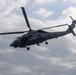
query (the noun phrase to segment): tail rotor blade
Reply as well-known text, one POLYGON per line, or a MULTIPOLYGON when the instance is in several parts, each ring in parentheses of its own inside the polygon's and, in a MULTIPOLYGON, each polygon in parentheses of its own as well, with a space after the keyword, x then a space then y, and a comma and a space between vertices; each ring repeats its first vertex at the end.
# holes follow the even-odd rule
POLYGON ((25 20, 30 31, 31 30, 32 30, 29 23, 26 13, 24 7, 21 7, 25 20))
POLYGON ((74 20, 71 16, 69 17, 73 20, 74 20))

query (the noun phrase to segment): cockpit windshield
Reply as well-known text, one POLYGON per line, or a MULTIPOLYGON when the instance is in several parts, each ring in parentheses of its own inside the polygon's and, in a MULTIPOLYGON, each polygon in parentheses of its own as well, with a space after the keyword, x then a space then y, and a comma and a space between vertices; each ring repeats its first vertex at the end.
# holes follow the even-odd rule
POLYGON ((14 40, 18 41, 19 39, 19 37, 18 37, 14 40))

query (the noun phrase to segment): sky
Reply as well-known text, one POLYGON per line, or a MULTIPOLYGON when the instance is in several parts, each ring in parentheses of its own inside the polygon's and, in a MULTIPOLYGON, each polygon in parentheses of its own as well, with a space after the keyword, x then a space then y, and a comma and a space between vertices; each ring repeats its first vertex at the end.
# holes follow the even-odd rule
MULTIPOLYGON (((60 37, 56 39, 46 40, 48 41, 48 45, 45 45, 45 42, 41 43, 40 46, 34 45, 29 47, 32 48, 28 52, 26 48, 16 48, 10 47, 10 43, 12 43, 15 39, 17 37, 22 35, 23 34, 18 34, 16 35, 0 35, 0 75, 76 75, 76 42, 76 37, 71 34, 65 35, 67 36, 60 37)), ((34 30, 43 28, 55 25, 63 24, 67 24, 66 23, 70 25, 72 21, 69 16, 72 16, 75 20, 76 18, 76 0, 0 0, 0 32, 18 31, 25 30, 27 31, 28 29, 25 21, 20 7, 24 7, 27 13, 28 18, 32 29, 34 29, 34 30)), ((48 31, 53 31, 55 32, 64 30, 65 32, 66 28, 67 27, 61 27, 63 28, 59 28, 47 30, 48 31)))

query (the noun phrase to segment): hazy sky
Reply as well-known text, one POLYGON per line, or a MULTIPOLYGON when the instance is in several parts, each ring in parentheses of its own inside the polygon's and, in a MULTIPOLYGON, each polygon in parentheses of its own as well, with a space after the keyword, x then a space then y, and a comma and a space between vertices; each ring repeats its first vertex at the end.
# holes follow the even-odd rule
MULTIPOLYGON (((6 35, 0 36, 0 75, 76 75, 76 37, 71 34, 69 34, 67 35, 56 39, 52 39, 48 41, 49 44, 47 45, 46 46, 44 41, 41 45, 41 46, 34 45, 29 48, 31 48, 30 51, 26 51, 28 50, 25 48, 22 49, 18 48, 17 49, 10 47, 10 43, 12 43, 17 36, 20 36, 20 34, 16 35, 6 35)), ((28 30, 28 29, 21 10, 20 7, 25 7, 27 13, 31 26, 33 29, 37 29, 51 26, 60 24, 64 24, 66 23, 71 24, 71 19, 69 18, 70 14, 75 20, 76 18, 76 0, 0 0, 0 32, 17 31, 24 30, 28 30)), ((62 27, 64 28, 58 28, 53 31, 63 30, 66 30, 66 28, 62 27)), ((51 31, 51 30, 52 29, 48 30, 51 31)))

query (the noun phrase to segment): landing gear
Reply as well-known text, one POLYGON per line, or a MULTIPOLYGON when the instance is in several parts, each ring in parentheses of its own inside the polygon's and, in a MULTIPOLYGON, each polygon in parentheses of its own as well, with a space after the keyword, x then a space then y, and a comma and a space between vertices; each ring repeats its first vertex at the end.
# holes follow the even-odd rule
POLYGON ((39 45, 41 44, 37 43, 38 46, 41 46, 39 45))
POLYGON ((27 50, 30 50, 30 47, 27 47, 27 50))
POLYGON ((47 45, 48 43, 46 40, 45 44, 47 45))
POLYGON ((17 48, 17 46, 14 46, 14 48, 17 48))

